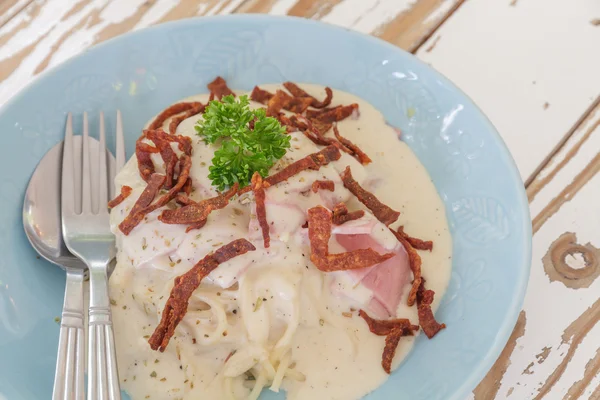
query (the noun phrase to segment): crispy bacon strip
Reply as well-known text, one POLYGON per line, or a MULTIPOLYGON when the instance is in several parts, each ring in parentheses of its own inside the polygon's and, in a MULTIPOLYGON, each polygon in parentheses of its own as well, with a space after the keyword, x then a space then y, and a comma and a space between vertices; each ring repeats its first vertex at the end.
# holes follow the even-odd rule
POLYGON ((334 206, 332 220, 335 225, 341 225, 349 221, 359 219, 363 217, 365 213, 364 210, 357 210, 350 213, 347 207, 344 203, 339 203, 334 206))
POLYGON ((191 230, 200 229, 206 225, 207 221, 206 219, 199 222, 189 225, 186 229, 186 233, 190 232, 191 230))
POLYGON ((166 177, 161 174, 153 173, 149 179, 146 187, 132 208, 129 214, 119 225, 119 229, 127 236, 143 218, 142 210, 149 206, 165 183, 166 177))
POLYGON ((355 144, 349 140, 341 136, 336 124, 333 127, 335 137, 340 143, 351 151, 351 153, 361 164, 366 165, 372 162, 369 156, 365 153, 355 144))
POLYGON ((390 333, 386 336, 385 345, 382 356, 382 367, 387 374, 391 374, 391 365, 398 345, 401 337, 403 336, 404 331, 399 328, 393 328, 390 333))
POLYGON ((141 141, 141 139, 144 139, 145 137, 146 136, 142 136, 142 137, 138 143, 136 145, 140 150, 141 151, 149 153, 159 153, 160 151, 159 149, 147 143, 141 141))
POLYGON ((178 160, 169 143, 174 142, 178 143, 178 148, 190 157, 192 149, 191 138, 185 136, 168 134, 161 129, 149 130, 143 130, 143 134, 138 139, 136 143, 136 155, 138 162, 138 169, 141 177, 147 182, 151 174, 155 172, 155 168, 151 158, 151 154, 156 153, 160 153, 165 163, 165 167, 167 174, 167 182, 166 187, 171 187, 173 179, 174 165, 178 160), (153 141, 156 147, 142 141, 145 139, 149 139, 153 141))
POLYGON ((301 113, 303 112, 310 106, 312 99, 308 97, 293 97, 286 105, 284 108, 289 111, 295 113, 301 113))
POLYGON ((258 87, 259 86, 255 86, 252 91, 250 97, 250 99, 256 102, 258 102, 262 104, 268 104, 268 102, 274 95, 271 93, 258 87))
POLYGON ((256 213, 258 221, 262 231, 264 246, 265 248, 269 248, 270 244, 270 238, 269 227, 266 214, 265 199, 265 187, 268 187, 268 183, 264 182, 261 176, 258 172, 254 172, 254 173, 251 179, 252 190, 254 194, 256 206, 256 213))
POLYGON ((188 197, 188 194, 185 194, 181 193, 177 195, 175 199, 177 203, 183 206, 195 203, 193 200, 188 197))
POLYGON ((317 99, 310 95, 294 83, 290 82, 286 82, 282 84, 294 97, 309 98, 311 99, 311 106, 315 108, 319 108, 320 109, 326 107, 331 103, 333 96, 332 90, 328 87, 325 88, 326 94, 326 98, 322 101, 318 101, 317 99))
POLYGON ((381 222, 387 226, 396 221, 399 217, 400 213, 392 209, 378 200, 374 195, 363 188, 353 179, 350 168, 348 165, 345 170, 340 175, 344 185, 348 190, 356 196, 358 200, 371 210, 374 216, 381 222))
MULTIPOLYGON (((309 129, 322 139, 325 134, 334 124, 322 122, 318 120, 305 117, 299 114, 296 115, 291 117, 291 121, 295 127, 296 127, 300 130, 304 130, 309 129)), ((307 110, 306 113, 308 113, 315 110, 307 110)))
POLYGON ((335 190, 335 183, 331 180, 315 180, 312 185, 312 190, 315 194, 316 193, 320 190, 328 190, 332 192, 335 190))
POLYGON ((341 105, 336 107, 330 108, 325 108, 321 110, 307 110, 306 117, 312 120, 317 120, 324 123, 332 123, 341 121, 350 116, 353 112, 359 108, 358 104, 354 103, 346 106, 341 105))
POLYGON ((190 195, 192 191, 193 187, 193 183, 191 178, 188 178, 182 189, 182 190, 186 195, 190 195))
POLYGON ((166 179, 165 188, 170 189, 173 185, 175 169, 178 159, 170 144, 171 141, 168 134, 161 129, 154 130, 144 130, 144 136, 153 142, 158 149, 165 164, 166 179))
POLYGON ((371 249, 358 249, 348 252, 336 254, 329 254, 328 245, 331 234, 332 224, 332 212, 322 206, 318 206, 308 210, 308 232, 311 250, 311 260, 319 270, 326 272, 364 268, 378 264, 394 256, 394 253, 389 253, 382 255, 371 249))
POLYGON ((337 147, 341 150, 350 154, 353 153, 334 138, 329 138, 324 136, 325 132, 331 128, 331 124, 325 129, 322 131, 317 128, 314 122, 307 119, 301 115, 298 114, 291 117, 290 120, 291 124, 299 130, 309 139, 314 143, 318 145, 333 145, 337 147))
POLYGON ((229 89, 226 82, 222 77, 218 76, 218 77, 207 85, 207 86, 212 96, 213 94, 220 101, 224 96, 231 95, 235 96, 235 93, 229 89))
POLYGON ((337 143, 334 139, 330 138, 326 138, 316 131, 312 129, 305 129, 300 131, 310 140, 317 145, 327 146, 329 145, 333 145, 339 148, 340 148, 339 143, 337 143))
POLYGON ((169 125, 169 133, 175 136, 177 128, 182 121, 193 116, 204 112, 206 105, 199 103, 195 103, 195 105, 191 108, 182 114, 177 116, 173 117, 169 125))
MULTIPOLYGON (((317 170, 321 167, 339 159, 341 155, 338 149, 334 146, 328 146, 318 152, 310 154, 302 159, 298 160, 272 175, 263 180, 271 186, 272 186, 284 181, 304 170, 310 169, 317 170)), ((246 193, 251 190, 250 185, 239 191, 239 195, 246 193)))
POLYGON ((274 117, 278 116, 280 112, 292 97, 288 95, 284 92, 278 89, 275 94, 268 100, 267 104, 267 108, 266 115, 274 117))
POLYGON ((413 306, 417 298, 417 293, 421 285, 422 281, 421 267, 422 261, 420 256, 410 243, 404 236, 390 228, 390 230, 405 249, 408 255, 410 268, 413 273, 413 279, 412 286, 407 299, 407 306, 413 306))
MULTIPOLYGON (((136 202, 129 215, 119 224, 119 229, 127 236, 144 218, 148 214, 159 208, 164 206, 176 197, 188 180, 191 167, 191 158, 185 154, 180 157, 180 171, 178 179, 176 183, 167 193, 160 197, 153 204, 152 202, 160 189, 164 185, 166 178, 164 175, 154 174, 159 176, 163 179, 158 188, 154 192, 154 185, 152 188, 152 197, 148 196, 149 201, 146 200, 137 207, 138 203, 136 202)), ((152 185, 150 180, 142 196, 148 189, 152 185)))
POLYGON ((160 151, 158 149, 143 142, 144 136, 142 135, 136 142, 136 148, 135 152, 138 163, 138 168, 140 175, 144 181, 148 182, 151 176, 155 171, 154 165, 151 158, 151 153, 157 153, 160 151))
POLYGON ((223 208, 229 204, 229 200, 236 194, 239 187, 237 183, 226 192, 212 198, 205 199, 199 202, 195 202, 190 199, 184 200, 190 203, 186 205, 187 206, 172 210, 164 210, 158 218, 162 222, 168 224, 187 224, 193 226, 191 229, 197 229, 199 224, 206 220, 209 214, 214 210, 223 208))
POLYGON ((279 113, 277 117, 277 118, 281 125, 286 127, 287 134, 293 132, 297 130, 294 125, 288 117, 283 113, 279 113))
POLYGON ((108 202, 108 208, 113 208, 120 204, 131 194, 132 190, 131 186, 123 185, 120 190, 120 194, 115 197, 115 198, 108 202))
POLYGON ((312 120, 311 122, 314 129, 322 136, 326 133, 331 129, 332 125, 331 123, 323 122, 322 122, 318 120, 312 120))
POLYGON ((302 113, 309 107, 312 100, 309 98, 293 97, 281 90, 277 90, 275 94, 268 100, 267 105, 267 115, 275 117, 279 115, 280 111, 283 109, 296 113, 302 113))
POLYGON ((206 256, 196 264, 188 272, 174 279, 174 286, 166 303, 162 314, 161 321, 148 341, 152 349, 163 352, 166 348, 178 325, 186 314, 189 300, 192 294, 199 286, 203 278, 209 274, 221 264, 235 257, 256 249, 250 242, 245 239, 237 239, 221 247, 214 252, 206 256))
POLYGON ((283 109, 296 113, 302 113, 311 105, 312 99, 309 97, 293 97, 281 90, 277 90, 275 94, 273 94, 256 86, 255 86, 250 96, 251 100, 267 105, 267 116, 278 117, 280 116, 280 111, 283 109))
POLYGON ((202 106, 202 104, 198 102, 181 102, 172 105, 167 108, 160 113, 148 127, 149 130, 153 130, 161 128, 166 120, 171 117, 178 114, 185 112, 196 107, 202 106))
POLYGON ((425 289, 425 279, 422 279, 417 294, 417 304, 419 323, 423 331, 429 339, 433 338, 438 332, 447 326, 443 323, 441 324, 436 321, 431 306, 433 302, 435 293, 434 291, 425 289))
POLYGON ((397 234, 398 234, 408 241, 412 247, 418 250, 432 251, 433 245, 433 241, 424 241, 424 240, 409 236, 404 230, 403 226, 399 226, 397 230, 397 234))
POLYGON ((159 208, 164 206, 176 197, 179 192, 182 191, 188 180, 191 168, 191 158, 185 154, 180 157, 180 172, 176 183, 167 193, 162 196, 154 203, 150 206, 143 210, 145 214, 149 213, 159 208))
POLYGON ((359 316, 363 318, 367 324, 370 331, 376 335, 381 336, 386 336, 390 334, 393 328, 399 328, 406 332, 406 335, 413 335, 412 331, 416 331, 420 328, 416 325, 411 324, 409 320, 404 318, 400 319, 382 320, 376 320, 370 317, 366 312, 361 309, 359 312, 359 316))
POLYGON ((178 148, 185 154, 189 156, 191 156, 192 152, 192 142, 191 138, 187 136, 177 135, 172 135, 172 140, 178 143, 178 148))
POLYGON ((371 332, 379 336, 386 336, 385 345, 382 357, 382 368, 389 374, 391 370, 391 364, 399 341, 402 336, 413 336, 413 331, 417 331, 419 327, 410 323, 409 319, 376 320, 372 318, 363 310, 359 310, 359 316, 363 318, 367 324, 371 332))

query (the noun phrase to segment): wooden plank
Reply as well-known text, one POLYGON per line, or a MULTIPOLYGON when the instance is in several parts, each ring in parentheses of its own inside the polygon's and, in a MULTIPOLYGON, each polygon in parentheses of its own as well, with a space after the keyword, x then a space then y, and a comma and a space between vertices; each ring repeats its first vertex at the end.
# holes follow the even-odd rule
POLYGON ((198 15, 210 15, 237 12, 267 12, 316 18, 367 33, 374 33, 411 51, 417 48, 440 22, 444 20, 463 0, 421 0, 413 4, 412 0, 247 0, 161 0, 152 2, 144 0, 132 0, 125 2, 111 2, 107 0, 82 0, 75 2, 68 0, 34 0, 0 29, 0 105, 38 74, 95 44, 123 33, 157 23, 198 15))
POLYGON ((464 0, 421 0, 417 1, 407 0, 320 0, 249 0, 241 6, 238 12, 253 13, 268 13, 276 15, 289 15, 315 19, 352 29, 377 36, 409 51, 415 51, 429 36, 464 0))
POLYGON ((597 229, 600 219, 599 203, 600 191, 600 97, 568 133, 568 138, 538 172, 527 189, 531 204, 534 231, 532 273, 524 306, 528 320, 524 335, 517 335, 524 330, 518 324, 503 353, 488 375, 474 392, 476 400, 492 398, 531 398, 600 399, 600 355, 600 302, 597 297, 600 292, 600 241, 597 229))
POLYGON ((35 76, 41 72, 81 52, 92 45, 126 32, 162 22, 199 15, 210 15, 220 13, 231 13, 241 5, 244 0, 162 0, 158 1, 136 0, 113 2, 106 0, 34 0, 18 13, 0 29, 0 105, 17 92, 35 76))
POLYGON ((592 15, 600 15, 600 7, 590 2, 568 5, 536 0, 520 1, 513 6, 508 2, 466 2, 416 53, 454 81, 483 108, 498 128, 515 156, 523 177, 528 179, 528 194, 534 219, 533 259, 531 277, 521 318, 499 360, 470 397, 475 400, 500 399, 600 399, 600 381, 597 351, 600 346, 598 309, 600 244, 597 227, 600 222, 600 173, 600 100, 597 96, 600 81, 597 75, 599 61, 588 49, 598 47, 600 31, 590 20, 592 15), (575 59, 584 66, 566 80, 558 79, 575 59), (551 27, 559 23, 572 27, 569 33, 553 34, 551 27))
POLYGON ((530 208, 533 219, 534 232, 550 217, 563 202, 568 200, 565 189, 572 190, 577 187, 583 186, 581 182, 574 182, 574 178, 588 166, 590 173, 595 168, 591 161, 598 155, 600 147, 600 96, 579 125, 574 129, 567 142, 550 158, 545 166, 532 180, 527 189, 528 196, 530 200, 530 208))
POLYGON ((519 326, 498 362, 473 395, 476 400, 494 398, 534 398, 546 392, 557 398, 600 398, 597 351, 599 347, 597 315, 593 294, 598 292, 598 280, 580 279, 581 270, 588 274, 590 259, 600 245, 597 238, 597 205, 599 197, 598 162, 600 112, 596 103, 598 77, 589 75, 599 60, 590 60, 600 29, 590 16, 599 15, 597 4, 583 3, 567 7, 538 0, 493 2, 466 2, 440 30, 430 35, 463 0, 420 0, 414 5, 407 0, 281 0, 277 1, 209 0, 202 1, 182 0, 111 2, 107 0, 87 0, 74 3, 64 0, 53 0, 51 10, 46 1, 37 0, 0 27, 0 78, 7 77, 0 85, 0 104, 38 73, 96 43, 124 32, 163 21, 198 15, 235 12, 265 12, 303 16, 341 25, 363 32, 376 34, 411 51, 420 48, 418 55, 458 82, 490 115, 514 153, 524 176, 532 176, 528 190, 533 216, 537 219, 531 282, 519 326), (557 79, 569 66, 572 59, 582 60, 576 73, 565 79, 557 79), (558 23, 570 25, 569 34, 552 32, 558 23), (574 123, 589 104, 593 104, 585 118, 572 129, 574 123), (531 143, 534 138, 544 138, 539 149, 531 143), (583 283, 589 286, 575 289, 571 286, 583 283), (518 71, 513 63, 515 59, 521 60, 518 71), (534 162, 527 159, 532 151, 534 162))
POLYGON ((479 105, 498 129, 513 155, 524 179, 528 179, 562 139, 584 110, 596 99, 600 85, 600 57, 592 50, 600 47, 600 27, 590 23, 593 18, 600 15, 600 1, 562 2, 539 0, 514 1, 500 0, 496 1, 466 1, 419 50, 418 56, 451 79, 479 105), (557 26, 569 26, 568 30, 556 29, 557 26))
POLYGON ((0 27, 4 25, 11 19, 25 8, 33 0, 5 0, 0 3, 0 27))

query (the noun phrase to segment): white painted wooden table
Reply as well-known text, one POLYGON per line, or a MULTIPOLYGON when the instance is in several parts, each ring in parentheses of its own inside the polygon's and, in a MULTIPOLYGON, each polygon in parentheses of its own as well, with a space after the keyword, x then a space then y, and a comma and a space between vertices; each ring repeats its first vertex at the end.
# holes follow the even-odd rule
POLYGON ((469 399, 600 399, 600 278, 600 209, 600 107, 600 0, 117 0, 0 0, 0 105, 5 102, 36 75, 99 42, 123 33, 166 21, 199 15, 255 12, 294 15, 321 20, 378 36, 411 52, 447 76, 473 98, 499 130, 515 158, 527 187, 534 228, 532 271, 524 307, 509 343, 491 371, 471 395, 469 399))

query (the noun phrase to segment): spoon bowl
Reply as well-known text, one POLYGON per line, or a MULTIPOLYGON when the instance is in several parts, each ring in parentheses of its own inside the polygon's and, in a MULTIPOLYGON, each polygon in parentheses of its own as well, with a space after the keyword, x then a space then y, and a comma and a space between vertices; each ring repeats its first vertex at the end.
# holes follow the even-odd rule
MULTIPOLYGON (((33 248, 46 260, 64 269, 69 268, 87 270, 85 264, 78 258, 70 253, 64 243, 62 233, 60 207, 60 188, 62 164, 62 155, 63 143, 61 142, 50 149, 38 164, 29 182, 25 195, 23 207, 23 224, 26 235, 33 248)), ((93 155, 97 154, 98 141, 90 137, 91 162, 95 162, 93 155)), ((107 163, 114 171, 115 165, 114 155, 107 151, 107 163)), ((83 144, 80 136, 74 136, 73 146, 78 148, 83 144)), ((114 189, 111 184, 108 192, 114 197, 114 189)), ((81 163, 81 159, 76 159, 75 163, 81 163)), ((74 181, 78 182, 80 178, 76 176, 74 181)))
POLYGON ((47 152, 39 163, 31 178, 26 191, 23 209, 23 224, 26 235, 33 248, 46 260, 64 269, 70 268, 86 270, 86 266, 83 262, 69 252, 63 241, 62 235, 60 213, 60 186, 62 159, 62 141, 47 152))

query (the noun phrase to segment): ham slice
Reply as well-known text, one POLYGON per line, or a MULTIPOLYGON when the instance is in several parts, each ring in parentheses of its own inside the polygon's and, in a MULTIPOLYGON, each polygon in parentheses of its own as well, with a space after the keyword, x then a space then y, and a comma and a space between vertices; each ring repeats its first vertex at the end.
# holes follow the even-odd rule
POLYGON ((398 241, 393 249, 386 248, 372 232, 385 226, 379 222, 373 226, 371 233, 364 233, 364 224, 359 224, 346 230, 338 229, 334 237, 338 244, 348 251, 364 248, 370 248, 379 253, 394 252, 395 256, 377 265, 365 269, 350 270, 345 272, 356 285, 360 284, 372 292, 372 298, 367 307, 379 318, 386 318, 396 315, 396 310, 400 302, 405 285, 410 282, 411 274, 408 256, 402 245, 398 241), (355 231, 360 233, 351 233, 355 231))

